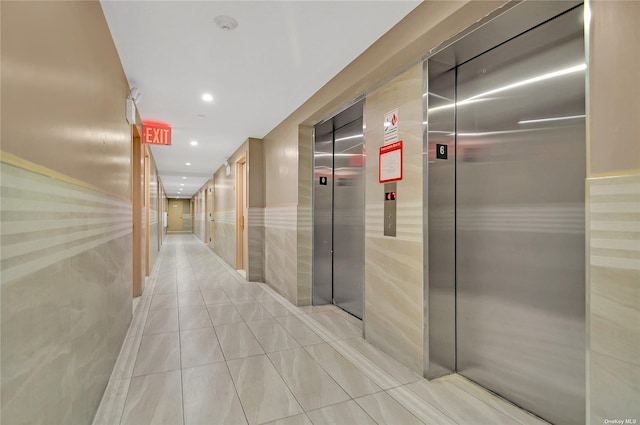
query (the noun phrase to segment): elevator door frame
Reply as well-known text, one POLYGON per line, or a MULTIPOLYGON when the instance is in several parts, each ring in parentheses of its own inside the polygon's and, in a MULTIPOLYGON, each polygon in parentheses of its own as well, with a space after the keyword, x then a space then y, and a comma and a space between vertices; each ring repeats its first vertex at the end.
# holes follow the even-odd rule
POLYGON ((430 57, 424 61, 423 94, 423 110, 425 125, 423 136, 423 176, 424 200, 423 213, 424 223, 429 223, 424 229, 425 256, 424 261, 424 302, 425 308, 424 325, 424 377, 434 379, 457 371, 456 319, 455 218, 456 203, 455 182, 451 188, 441 187, 446 178, 441 173, 455 173, 455 165, 449 160, 452 170, 447 171, 437 167, 444 163, 430 164, 434 160, 436 144, 447 144, 449 158, 454 157, 456 146, 455 133, 457 125, 455 111, 456 67, 515 37, 580 5, 581 1, 563 2, 525 1, 521 3, 510 3, 471 28, 435 49, 430 57), (439 90, 443 100, 436 106, 443 106, 448 102, 447 110, 451 112, 449 123, 437 126, 429 119, 427 93, 439 90))

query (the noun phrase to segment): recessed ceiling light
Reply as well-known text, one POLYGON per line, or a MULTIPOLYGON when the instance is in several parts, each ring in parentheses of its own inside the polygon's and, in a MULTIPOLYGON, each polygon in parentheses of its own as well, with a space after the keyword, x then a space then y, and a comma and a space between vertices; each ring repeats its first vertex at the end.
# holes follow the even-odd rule
POLYGON ((189 143, 193 146, 197 146, 198 144, 198 142, 194 140, 193 140, 189 143))
POLYGON ((181 184, 179 185, 184 186, 184 183, 181 183, 183 184, 181 184))
POLYGON ((204 93, 202 96, 202 100, 207 102, 211 102, 213 101, 213 97, 212 95, 208 93, 204 93))
POLYGON ((183 176, 182 179, 187 179, 187 177, 183 176))
POLYGON ((192 163, 189 162, 185 163, 185 165, 190 166, 191 164, 192 163))

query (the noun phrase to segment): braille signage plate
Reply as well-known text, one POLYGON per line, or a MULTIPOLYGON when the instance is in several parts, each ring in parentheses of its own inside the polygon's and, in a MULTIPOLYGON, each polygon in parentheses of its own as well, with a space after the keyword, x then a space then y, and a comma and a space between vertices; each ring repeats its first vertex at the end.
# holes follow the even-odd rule
POLYGON ((447 150, 448 146, 444 144, 436 144, 436 158, 439 159, 447 159, 447 154, 448 154, 447 150))
POLYGON ((328 178, 325 176, 321 176, 319 179, 319 184, 322 185, 327 185, 328 183, 328 178))

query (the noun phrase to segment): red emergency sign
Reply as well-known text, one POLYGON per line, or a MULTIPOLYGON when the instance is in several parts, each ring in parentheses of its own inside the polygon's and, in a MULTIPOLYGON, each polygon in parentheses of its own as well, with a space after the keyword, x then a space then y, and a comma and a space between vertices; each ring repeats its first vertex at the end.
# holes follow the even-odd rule
POLYGON ((171 145, 171 128, 168 124, 160 122, 152 121, 143 121, 142 142, 147 144, 166 145, 171 145))

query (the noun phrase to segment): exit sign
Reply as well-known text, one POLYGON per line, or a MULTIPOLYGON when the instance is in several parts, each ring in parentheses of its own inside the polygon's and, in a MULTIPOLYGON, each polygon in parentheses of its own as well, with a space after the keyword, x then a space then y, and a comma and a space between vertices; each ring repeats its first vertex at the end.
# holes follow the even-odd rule
POLYGON ((143 121, 142 142, 146 144, 167 145, 171 145, 171 127, 167 124, 159 122, 151 121, 143 121))

